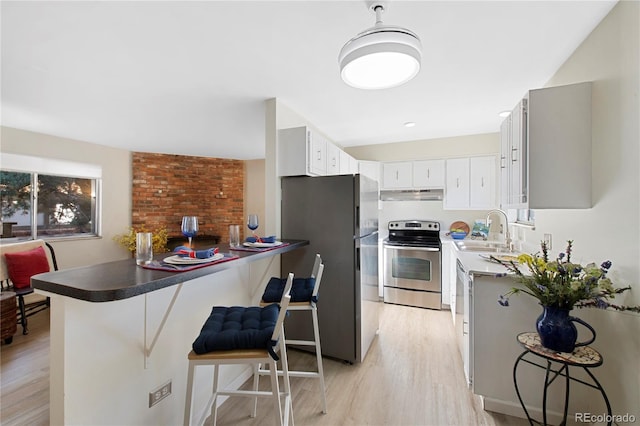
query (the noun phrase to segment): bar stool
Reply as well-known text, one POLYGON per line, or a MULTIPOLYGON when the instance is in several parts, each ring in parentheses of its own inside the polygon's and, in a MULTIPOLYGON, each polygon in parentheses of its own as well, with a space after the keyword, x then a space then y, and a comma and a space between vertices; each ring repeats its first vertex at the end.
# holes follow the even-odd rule
MULTIPOLYGON (((322 406, 322 411, 325 415, 327 411, 326 395, 325 386, 318 320, 317 305, 317 297, 324 268, 320 254, 316 254, 314 264, 310 278, 295 278, 291 292, 292 297, 291 302, 288 307, 288 311, 307 311, 311 313, 314 333, 314 340, 286 340, 286 345, 315 346, 315 350, 317 366, 317 371, 289 371, 289 377, 296 377, 319 379, 320 390, 322 406), (312 285, 312 292, 308 291, 312 285)), ((261 306, 271 303, 279 297, 279 292, 282 291, 282 280, 278 278, 272 278, 269 282, 265 291, 262 297, 261 306)), ((254 374, 254 389, 258 389, 259 376, 269 374, 269 370, 263 369, 258 366, 256 374, 254 374)), ((277 373, 282 376, 282 370, 277 373)))
MULTIPOLYGON (((273 399, 276 424, 283 425, 293 423, 293 415, 286 349, 283 323, 290 300, 290 295, 294 274, 290 272, 279 304, 274 303, 264 307, 214 307, 211 314, 193 345, 193 349, 188 355, 189 362, 184 421, 185 426, 191 424, 192 395, 195 367, 203 365, 214 365, 213 393, 206 408, 197 424, 203 424, 211 403, 211 415, 214 426, 216 422, 218 396, 268 397, 273 399), (271 370, 271 391, 218 390, 219 365, 246 364, 256 365, 261 363, 268 364, 271 370), (279 349, 282 364, 284 392, 280 392, 276 363, 279 359, 276 353, 279 349), (281 398, 284 398, 284 414, 281 405, 281 398)), ((251 417, 256 417, 254 409, 251 417)))

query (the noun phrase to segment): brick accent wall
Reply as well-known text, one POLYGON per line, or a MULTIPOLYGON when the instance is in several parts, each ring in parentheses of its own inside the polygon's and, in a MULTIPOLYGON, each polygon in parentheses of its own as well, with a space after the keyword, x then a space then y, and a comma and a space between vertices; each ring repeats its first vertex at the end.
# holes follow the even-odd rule
POLYGON ((238 160, 203 157, 132 152, 132 226, 137 229, 143 226, 149 230, 166 227, 169 237, 181 236, 180 228, 183 215, 198 215, 199 225, 199 235, 219 235, 222 242, 228 242, 228 224, 244 224, 244 182, 245 166, 244 161, 238 160))

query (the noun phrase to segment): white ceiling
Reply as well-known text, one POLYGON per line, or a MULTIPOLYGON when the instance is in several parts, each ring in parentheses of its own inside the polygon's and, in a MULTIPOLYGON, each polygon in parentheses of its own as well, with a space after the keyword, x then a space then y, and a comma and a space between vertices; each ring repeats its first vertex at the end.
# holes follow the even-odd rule
POLYGON ((348 87, 340 80, 337 57, 345 42, 374 23, 375 17, 363 1, 189 1, 139 2, 77 1, 61 2, 1 1, 2 67, 2 125, 56 135, 130 150, 243 159, 264 158, 264 100, 276 97, 311 122, 337 144, 345 147, 493 132, 500 130, 498 112, 512 108, 527 90, 542 86, 615 5, 615 1, 391 1, 383 19, 384 23, 402 26, 417 32, 423 43, 423 68, 415 79, 401 87, 379 91, 364 91, 348 87), (402 126, 407 120, 418 123, 413 129, 402 126))

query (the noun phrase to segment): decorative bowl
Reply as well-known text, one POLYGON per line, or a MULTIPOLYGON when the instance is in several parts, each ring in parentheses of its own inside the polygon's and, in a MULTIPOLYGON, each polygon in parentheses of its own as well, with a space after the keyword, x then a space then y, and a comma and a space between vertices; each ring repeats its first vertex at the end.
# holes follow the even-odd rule
POLYGON ((467 233, 465 232, 451 232, 451 237, 456 240, 460 240, 464 239, 467 235, 467 233))

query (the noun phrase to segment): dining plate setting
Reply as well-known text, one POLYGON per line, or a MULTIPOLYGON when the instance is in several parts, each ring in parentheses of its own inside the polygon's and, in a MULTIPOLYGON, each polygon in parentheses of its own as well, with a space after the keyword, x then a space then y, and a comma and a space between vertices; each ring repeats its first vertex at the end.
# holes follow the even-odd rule
POLYGON ((218 253, 211 257, 202 259, 198 258, 182 257, 184 256, 176 255, 170 256, 164 259, 163 258, 163 262, 176 265, 191 265, 196 264, 207 263, 223 259, 225 255, 222 253, 218 253))

